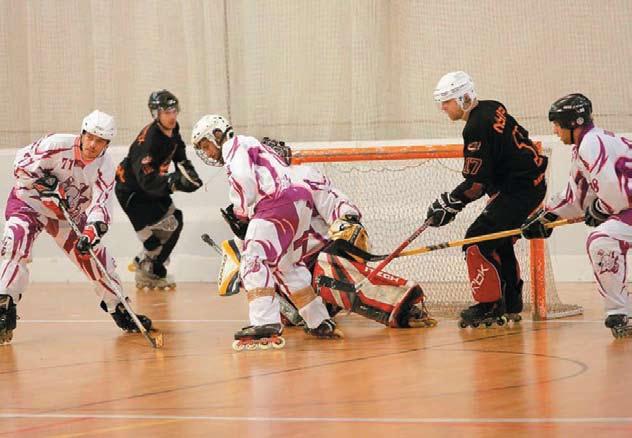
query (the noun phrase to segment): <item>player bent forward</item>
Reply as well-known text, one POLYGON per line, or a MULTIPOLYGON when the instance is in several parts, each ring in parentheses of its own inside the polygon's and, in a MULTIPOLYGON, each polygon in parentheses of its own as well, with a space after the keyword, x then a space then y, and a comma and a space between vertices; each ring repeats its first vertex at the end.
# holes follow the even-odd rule
MULTIPOLYGON (((371 272, 365 261, 371 257, 367 252, 370 248, 368 234, 356 216, 346 216, 338 219, 330 226, 319 214, 312 216, 302 259, 312 274, 312 284, 318 295, 323 299, 332 317, 340 310, 344 309, 392 328, 429 327, 436 325, 436 320, 430 318, 424 303, 424 294, 420 285, 388 273, 383 272, 357 291, 353 285, 365 279, 371 272)), ((218 275, 218 291, 223 297, 240 292, 241 281, 239 277, 240 255, 247 224, 237 219, 229 208, 221 211, 237 238, 222 242, 220 249, 223 257, 221 268, 218 275)), ((277 298, 280 304, 283 325, 305 325, 304 321, 292 304, 287 291, 280 289, 277 284, 277 298)), ((343 196, 339 191, 332 187, 328 178, 316 169, 306 165, 293 167, 294 171, 304 174, 307 180, 324 182, 318 185, 319 190, 331 191, 343 196)), ((291 157, 291 150, 284 143, 264 138, 262 144, 270 147, 283 157, 291 157)))
POLYGON ((592 102, 582 94, 570 94, 559 99, 552 104, 549 111, 549 119, 553 124, 554 132, 564 144, 573 145, 570 175, 566 191, 558 194, 547 201, 544 209, 527 220, 522 233, 527 238, 548 238, 553 231, 543 225, 559 218, 569 218, 584 214, 585 224, 597 228, 588 236, 586 247, 600 294, 605 300, 606 327, 610 328, 615 338, 632 336, 632 328, 629 324, 629 319, 632 314, 632 303, 626 283, 627 265, 626 261, 627 251, 632 241, 632 141, 595 126, 592 119, 592 102))
POLYGON ((192 142, 201 157, 207 164, 225 167, 230 185, 229 197, 234 206, 233 214, 240 220, 248 223, 244 241, 240 272, 249 303, 249 316, 251 325, 235 334, 235 348, 243 348, 244 344, 269 346, 267 339, 272 337, 281 347, 284 342, 281 337, 282 326, 279 314, 279 301, 275 297, 275 286, 288 291, 290 298, 305 321, 308 333, 317 337, 328 338, 342 337, 342 333, 330 317, 321 298, 317 297, 311 284, 311 273, 301 258, 304 244, 307 239, 311 218, 315 211, 332 224, 340 216, 359 216, 357 209, 347 201, 346 197, 330 191, 317 190, 322 181, 307 181, 284 161, 281 157, 252 137, 236 135, 227 120, 217 115, 206 115, 195 124, 192 134, 192 142))
MULTIPOLYGON (((116 131, 114 119, 108 114, 95 110, 83 119, 80 135, 70 134, 50 134, 19 150, 14 163, 15 184, 9 195, 5 211, 6 221, 0 252, 4 259, 0 268, 0 344, 10 342, 16 325, 16 306, 25 290, 29 280, 28 264, 31 260, 31 252, 35 240, 43 229, 50 235, 73 263, 78 266, 94 285, 96 293, 101 300, 101 308, 109 313, 119 327, 125 331, 134 332, 138 329, 120 301, 112 287, 121 287, 120 280, 115 271, 115 263, 104 247, 97 244, 107 231, 111 220, 112 196, 114 181, 114 164, 107 153, 107 148, 116 131), (88 254, 91 247, 116 285, 110 285, 88 254), (65 218, 62 208, 66 209, 69 215, 83 233, 80 237, 74 234, 65 218)), ((152 321, 144 315, 137 315, 147 330, 152 327, 152 321)))

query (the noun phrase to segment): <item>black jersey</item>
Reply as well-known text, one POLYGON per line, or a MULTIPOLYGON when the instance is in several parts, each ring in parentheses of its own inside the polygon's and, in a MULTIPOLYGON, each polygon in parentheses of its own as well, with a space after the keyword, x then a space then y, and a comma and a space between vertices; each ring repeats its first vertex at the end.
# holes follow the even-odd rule
POLYGON ((130 192, 140 192, 150 197, 163 197, 171 194, 167 175, 171 162, 179 162, 186 160, 185 145, 179 133, 178 123, 172 132, 172 136, 168 137, 160 128, 156 120, 150 124, 144 127, 130 147, 128 154, 118 166, 116 174, 117 185, 119 189, 123 188, 130 192))
POLYGON ((503 192, 527 189, 538 185, 543 181, 547 163, 547 157, 539 153, 528 135, 528 131, 521 126, 517 122, 507 111, 504 105, 496 101, 482 99, 470 113, 463 131, 464 151, 464 163, 462 173, 465 180, 451 193, 466 203, 486 193, 491 194, 499 191, 503 192), (470 196, 472 186, 477 186, 481 188, 479 195, 470 196))

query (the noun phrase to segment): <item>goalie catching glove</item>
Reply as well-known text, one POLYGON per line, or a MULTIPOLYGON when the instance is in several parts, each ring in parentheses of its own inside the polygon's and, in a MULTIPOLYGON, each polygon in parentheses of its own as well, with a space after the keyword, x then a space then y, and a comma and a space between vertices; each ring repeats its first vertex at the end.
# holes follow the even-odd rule
POLYGON ((65 217, 62 208, 68 208, 66 197, 64 189, 60 185, 56 176, 52 175, 46 175, 36 180, 33 184, 33 188, 37 191, 41 198, 42 204, 53 212, 58 219, 64 219, 65 217))
POLYGON ((606 210, 599 198, 597 198, 586 208, 584 216, 584 221, 586 225, 593 227, 599 226, 609 218, 610 214, 606 210))
POLYGON ((233 232, 235 236, 244 241, 248 225, 248 222, 240 220, 234 213, 234 208, 233 204, 231 204, 225 208, 227 209, 220 209, 221 214, 230 227, 233 232))
POLYGON ((81 254, 86 254, 100 242, 101 238, 108 230, 108 225, 101 221, 96 221, 96 222, 87 224, 84 229, 82 234, 77 241, 76 246, 77 251, 81 254))
POLYGON ((554 229, 545 227, 546 224, 556 221, 560 217, 552 212, 548 212, 543 209, 539 209, 536 213, 528 217, 524 224, 521 227, 522 236, 527 239, 546 238, 550 237, 554 229))
POLYGON ((358 216, 348 214, 335 220, 329 228, 328 233, 329 238, 333 241, 338 240, 344 240, 366 252, 369 252, 371 248, 368 235, 365 228, 360 222, 358 216))
POLYGON ((183 161, 176 163, 176 170, 168 176, 168 181, 169 187, 172 193, 176 191, 189 192, 193 192, 200 188, 203 184, 203 183, 192 164, 190 160, 183 160, 183 161))
POLYGON ((461 200, 457 199, 447 192, 444 192, 428 208, 426 221, 433 227, 440 227, 446 225, 454 220, 457 214, 463 209, 465 205, 461 200))

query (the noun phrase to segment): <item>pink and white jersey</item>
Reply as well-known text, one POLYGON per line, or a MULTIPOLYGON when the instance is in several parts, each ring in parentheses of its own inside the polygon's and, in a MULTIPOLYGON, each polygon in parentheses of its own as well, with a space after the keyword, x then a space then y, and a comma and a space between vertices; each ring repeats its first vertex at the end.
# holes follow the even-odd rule
POLYGON ((252 219, 256 212, 299 200, 306 200, 315 210, 329 225, 338 218, 346 214, 361 216, 359 210, 344 194, 332 187, 330 180, 315 168, 308 166, 289 166, 276 153, 253 137, 238 135, 224 145, 222 151, 230 186, 229 198, 234 205, 234 212, 239 218, 252 219))
POLYGON ((55 219, 54 213, 42 204, 38 193, 33 187, 33 182, 47 173, 56 176, 67 197, 71 217, 78 218, 84 211, 87 216, 87 222, 101 221, 109 224, 111 221, 115 167, 113 161, 107 153, 89 162, 82 161, 80 146, 80 136, 71 134, 50 134, 19 150, 14 161, 14 175, 16 179, 15 192, 16 196, 42 215, 55 219))
POLYGON ((598 197, 610 214, 618 215, 624 222, 632 224, 632 170, 632 141, 596 127, 588 127, 579 138, 578 145, 573 145, 570 177, 566 191, 553 197, 547 202, 546 209, 564 218, 568 218, 583 215, 586 208, 598 197))

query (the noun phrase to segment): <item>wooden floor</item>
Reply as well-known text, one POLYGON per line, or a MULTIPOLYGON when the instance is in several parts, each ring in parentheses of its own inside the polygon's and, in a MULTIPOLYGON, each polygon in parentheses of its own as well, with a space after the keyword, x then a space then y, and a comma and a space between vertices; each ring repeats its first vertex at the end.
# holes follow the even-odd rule
POLYGON ((183 284, 174 292, 131 293, 137 309, 153 318, 166 337, 164 349, 153 351, 141 336, 122 334, 98 307, 92 289, 86 285, 32 284, 17 309, 21 318, 12 344, 0 348, 0 436, 111 437, 221 437, 225 436, 282 437, 427 436, 481 437, 498 436, 585 436, 632 437, 632 339, 614 340, 602 323, 601 299, 590 284, 560 284, 562 298, 587 306, 584 316, 564 320, 538 323, 526 321, 513 328, 459 330, 455 320, 441 320, 438 328, 395 331, 352 315, 337 318, 347 338, 338 342, 309 339, 299 329, 286 329, 286 349, 235 353, 230 346, 234 331, 246 324, 245 296, 219 298, 207 284, 183 284))

